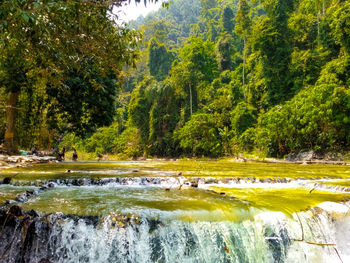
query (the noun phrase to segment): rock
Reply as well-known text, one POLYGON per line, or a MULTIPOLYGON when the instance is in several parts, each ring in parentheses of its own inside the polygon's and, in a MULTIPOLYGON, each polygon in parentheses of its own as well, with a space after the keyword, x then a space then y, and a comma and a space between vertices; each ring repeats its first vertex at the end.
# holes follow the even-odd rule
POLYGON ((196 182, 191 182, 191 187, 198 188, 198 183, 196 182))
POLYGON ((52 261, 50 261, 50 260, 46 258, 43 258, 39 260, 38 263, 52 263, 52 261))
POLYGON ((319 159, 323 157, 317 155, 314 151, 310 151, 308 152, 299 152, 298 154, 292 153, 288 154, 285 160, 293 162, 298 161, 307 162, 305 161, 310 161, 314 159, 319 159))
POLYGON ((32 217, 39 217, 40 216, 38 212, 34 210, 31 210, 26 213, 32 217))
POLYGON ((22 216, 23 214, 21 207, 17 206, 18 205, 14 205, 9 209, 8 213, 9 213, 15 216, 22 216))
POLYGON ((2 183, 5 184, 10 184, 11 180, 11 177, 6 177, 4 178, 2 183))
POLYGON ((308 161, 312 160, 315 154, 313 151, 308 151, 310 152, 302 152, 297 155, 297 160, 304 161, 308 161))
POLYGON ((43 191, 47 190, 47 187, 45 186, 43 186, 38 190, 43 191))
POLYGON ((76 186, 80 186, 81 184, 79 179, 75 179, 72 181, 72 185, 76 186))
POLYGON ((27 197, 28 196, 34 195, 34 190, 27 190, 26 193, 27 197))
POLYGON ((199 179, 197 178, 195 178, 195 180, 194 178, 192 182, 191 180, 191 187, 198 188, 198 183, 199 179))
POLYGON ((17 196, 15 200, 19 202, 26 202, 28 199, 26 194, 21 194, 17 196))

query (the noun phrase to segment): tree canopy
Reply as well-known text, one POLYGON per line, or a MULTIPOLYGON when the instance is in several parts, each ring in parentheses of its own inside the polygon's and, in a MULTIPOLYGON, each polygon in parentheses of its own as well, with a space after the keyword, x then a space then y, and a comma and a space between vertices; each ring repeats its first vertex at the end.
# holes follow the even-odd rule
POLYGON ((80 134, 84 134, 87 126, 94 127, 103 124, 110 124, 113 118, 105 116, 101 122, 102 113, 98 110, 107 106, 105 112, 113 112, 114 99, 117 77, 124 64, 133 64, 137 54, 138 33, 117 24, 113 12, 114 6, 119 6, 122 1, 62 1, 40 0, 31 1, 7 0, 0 3, 0 85, 9 95, 9 102, 7 106, 7 123, 5 137, 5 146, 9 152, 15 152, 17 147, 16 134, 16 110, 18 101, 22 104, 27 96, 22 92, 34 94, 41 92, 45 99, 41 102, 55 121, 47 123, 68 122, 65 126, 69 126, 80 134), (97 100, 91 101, 94 95, 101 97, 97 100))

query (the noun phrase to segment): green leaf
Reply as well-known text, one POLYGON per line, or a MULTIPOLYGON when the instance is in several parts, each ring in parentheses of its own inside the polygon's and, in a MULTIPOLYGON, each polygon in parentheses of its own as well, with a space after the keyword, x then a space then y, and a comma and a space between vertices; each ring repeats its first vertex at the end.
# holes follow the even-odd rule
POLYGON ((21 12, 21 17, 22 17, 24 21, 28 23, 30 19, 30 16, 25 12, 21 12))

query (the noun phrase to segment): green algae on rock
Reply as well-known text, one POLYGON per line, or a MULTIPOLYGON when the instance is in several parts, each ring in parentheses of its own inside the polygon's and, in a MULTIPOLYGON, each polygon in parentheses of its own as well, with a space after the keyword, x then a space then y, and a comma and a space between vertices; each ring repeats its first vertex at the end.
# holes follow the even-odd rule
POLYGON ((0 170, 0 180, 6 177, 11 177, 14 183, 27 185, 38 180, 52 180, 72 178, 107 178, 128 176, 129 177, 162 176, 176 176, 181 173, 181 175, 188 178, 195 177, 213 177, 218 179, 231 177, 238 178, 279 179, 285 178, 294 179, 325 179, 323 178, 344 179, 349 178, 350 172, 348 166, 326 165, 310 165, 263 163, 239 163, 228 160, 214 161, 179 160, 177 161, 145 161, 91 162, 66 162, 51 164, 40 164, 30 167, 12 169, 0 170))
POLYGON ((275 187, 246 187, 242 188, 238 187, 232 187, 210 186, 209 189, 218 193, 223 193, 227 196, 236 198, 240 200, 248 202, 250 206, 262 209, 274 211, 280 211, 290 215, 290 214, 308 209, 326 201, 339 202, 350 199, 350 194, 342 193, 336 193, 331 191, 321 190, 317 190, 312 191, 308 188, 294 187, 279 188, 275 187))
POLYGON ((36 197, 20 205, 26 210, 34 209, 40 212, 51 213, 61 212, 65 214, 72 214, 84 216, 105 216, 111 213, 130 214, 140 217, 147 218, 154 218, 163 220, 178 219, 186 221, 239 221, 250 218, 256 214, 254 208, 248 207, 246 203, 236 200, 228 199, 203 190, 191 189, 182 190, 174 189, 167 191, 163 188, 159 187, 127 187, 123 186, 119 187, 106 187, 84 186, 82 187, 59 187, 43 193, 36 197))

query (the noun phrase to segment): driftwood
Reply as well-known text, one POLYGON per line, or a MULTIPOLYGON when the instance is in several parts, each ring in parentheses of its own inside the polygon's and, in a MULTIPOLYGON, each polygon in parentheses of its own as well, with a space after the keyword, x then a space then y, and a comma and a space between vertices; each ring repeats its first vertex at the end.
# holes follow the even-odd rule
POLYGON ((304 230, 303 225, 298 214, 296 212, 296 215, 298 219, 301 229, 302 235, 301 239, 293 239, 293 241, 299 242, 303 242, 308 244, 320 246, 335 246, 333 247, 341 263, 344 263, 336 247, 335 248, 336 244, 334 243, 323 243, 308 241, 304 239, 304 230))

